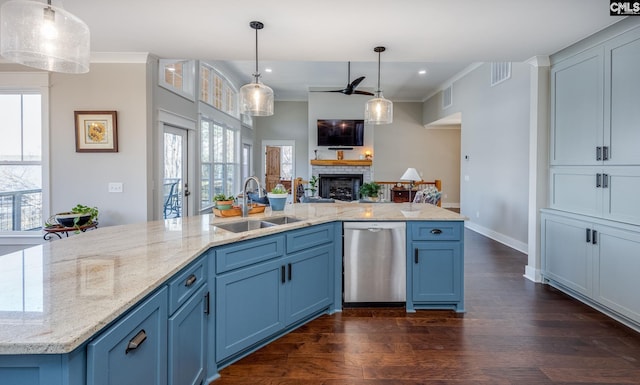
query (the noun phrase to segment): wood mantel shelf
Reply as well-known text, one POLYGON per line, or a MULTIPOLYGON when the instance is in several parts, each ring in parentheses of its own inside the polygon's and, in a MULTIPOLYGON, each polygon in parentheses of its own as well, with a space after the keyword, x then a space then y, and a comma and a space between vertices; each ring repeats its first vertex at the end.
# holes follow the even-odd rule
POLYGON ((310 163, 311 165, 322 166, 372 166, 372 160, 342 160, 311 160, 310 163))

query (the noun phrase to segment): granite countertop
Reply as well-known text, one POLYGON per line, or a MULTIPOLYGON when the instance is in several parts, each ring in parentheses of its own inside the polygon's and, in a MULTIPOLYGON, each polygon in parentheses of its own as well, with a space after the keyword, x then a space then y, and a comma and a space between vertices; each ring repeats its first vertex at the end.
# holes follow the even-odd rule
POLYGON ((236 233, 217 228, 215 224, 245 220, 239 217, 223 218, 206 215, 119 226, 104 227, 9 254, 0 257, 0 354, 63 354, 74 350, 186 266, 210 247, 322 223, 336 221, 355 221, 462 220, 467 219, 456 213, 427 204, 413 204, 411 212, 409 203, 376 203, 372 204, 352 203, 289 204, 284 211, 251 215, 249 219, 260 219, 285 215, 300 218, 300 222, 236 233))

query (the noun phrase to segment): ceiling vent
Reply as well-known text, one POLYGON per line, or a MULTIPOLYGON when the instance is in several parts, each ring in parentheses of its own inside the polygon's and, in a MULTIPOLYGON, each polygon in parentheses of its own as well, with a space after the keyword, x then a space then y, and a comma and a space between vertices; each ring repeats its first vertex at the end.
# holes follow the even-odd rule
POLYGON ((495 62, 491 64, 491 86, 494 86, 504 81, 508 80, 511 76, 511 62, 495 62))
POLYGON ((445 109, 449 107, 453 104, 452 97, 452 85, 449 86, 442 91, 442 108, 445 109))

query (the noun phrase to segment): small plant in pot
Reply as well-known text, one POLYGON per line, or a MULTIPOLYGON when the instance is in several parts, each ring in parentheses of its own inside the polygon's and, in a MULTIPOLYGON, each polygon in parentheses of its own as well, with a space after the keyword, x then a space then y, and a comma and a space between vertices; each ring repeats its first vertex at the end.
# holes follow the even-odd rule
POLYGON ((379 185, 374 182, 368 183, 363 183, 359 190, 362 199, 366 199, 372 201, 377 201, 381 189, 381 185, 379 185))
POLYGON ((276 211, 280 211, 284 210, 284 208, 288 194, 287 190, 281 184, 277 184, 267 195, 272 210, 276 211))
POLYGON ((309 181, 309 183, 308 181, 309 187, 305 188, 305 190, 310 191, 310 196, 312 197, 316 196, 316 192, 318 189, 319 178, 316 176, 312 176, 309 181))
POLYGON ((213 199, 215 203, 215 207, 218 209, 222 210, 231 209, 233 205, 235 197, 233 196, 228 196, 223 193, 222 193, 215 195, 213 199))
POLYGON ((53 221, 49 221, 44 225, 50 226, 56 223, 64 227, 73 227, 79 230, 80 227, 93 222, 97 222, 99 211, 97 207, 91 207, 80 204, 78 204, 70 210, 72 211, 55 214, 53 217, 53 221))

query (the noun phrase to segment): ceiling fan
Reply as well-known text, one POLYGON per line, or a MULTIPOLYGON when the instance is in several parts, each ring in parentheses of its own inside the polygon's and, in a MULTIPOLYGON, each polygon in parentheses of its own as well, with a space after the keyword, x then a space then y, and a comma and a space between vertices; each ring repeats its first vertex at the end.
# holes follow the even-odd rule
POLYGON ((374 94, 370 92, 364 91, 356 90, 356 87, 366 78, 363 76, 356 79, 352 82, 350 82, 350 62, 348 62, 348 80, 347 86, 343 89, 338 90, 316 91, 310 91, 313 92, 337 92, 341 93, 345 95, 350 95, 354 94, 374 96, 374 94))

